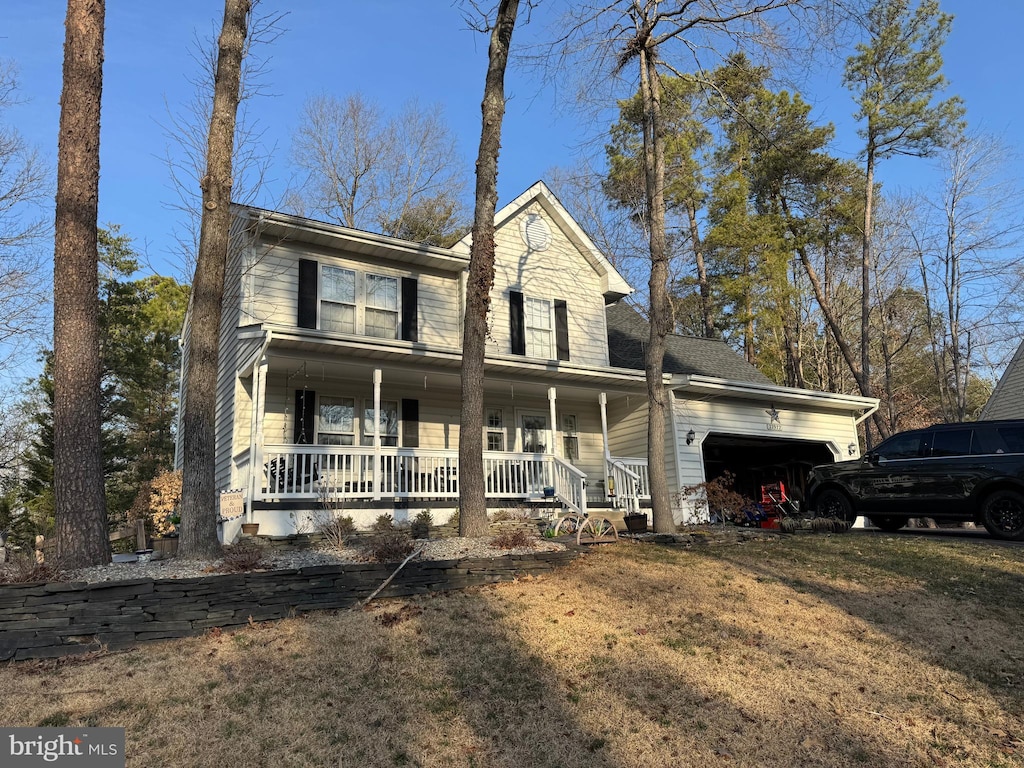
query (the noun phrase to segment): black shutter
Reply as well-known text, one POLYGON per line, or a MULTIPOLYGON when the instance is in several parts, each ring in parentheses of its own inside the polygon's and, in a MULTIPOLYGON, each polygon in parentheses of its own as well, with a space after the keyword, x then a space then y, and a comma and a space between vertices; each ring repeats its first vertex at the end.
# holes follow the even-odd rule
POLYGON ((511 350, 512 354, 526 355, 525 321, 524 310, 524 297, 522 292, 510 291, 509 295, 510 303, 510 324, 511 350))
POLYGON ((315 329, 317 325, 318 273, 318 263, 312 260, 300 259, 298 275, 297 316, 297 327, 315 329))
POLYGON ((316 393, 311 389, 296 390, 295 405, 295 414, 293 434, 293 444, 313 444, 315 435, 315 415, 316 393))
POLYGON ((570 361, 567 305, 564 300, 554 300, 555 326, 555 336, 557 352, 557 359, 561 361, 570 361))
POLYGON ((418 282, 416 278, 405 277, 401 279, 402 302, 401 337, 404 341, 418 342, 418 282))
POLYGON ((418 400, 412 399, 402 399, 401 403, 403 427, 403 437, 402 441, 403 447, 415 448, 419 448, 419 407, 418 400))

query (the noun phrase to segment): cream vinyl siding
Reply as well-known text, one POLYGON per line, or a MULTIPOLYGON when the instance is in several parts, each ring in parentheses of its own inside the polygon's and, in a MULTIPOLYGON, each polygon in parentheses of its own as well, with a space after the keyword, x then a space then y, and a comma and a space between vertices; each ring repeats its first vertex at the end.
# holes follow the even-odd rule
POLYGON ((702 445, 708 434, 735 434, 767 439, 798 440, 826 444, 833 452, 840 451, 837 461, 846 458, 847 444, 858 442, 853 417, 850 413, 834 411, 815 411, 790 408, 777 404, 780 429, 768 430, 769 416, 765 411, 772 407, 770 403, 722 399, 703 401, 678 399, 675 406, 675 438, 679 456, 680 484, 689 485, 703 482, 702 445), (686 446, 686 434, 691 428, 697 434, 693 445, 686 446))
POLYGON ((646 397, 638 394, 634 397, 610 400, 607 406, 609 445, 612 456, 642 458, 647 456, 647 436, 648 410, 646 397))
MULTIPOLYGON (((457 449, 460 414, 456 393, 412 391, 384 383, 380 400, 398 402, 401 416, 401 399, 419 400, 419 447, 425 449, 457 449)), ((272 372, 267 383, 267 410, 264 423, 265 441, 269 444, 292 444, 295 418, 295 386, 286 384, 286 375, 272 372)), ((364 405, 372 405, 373 393, 372 384, 366 381, 350 382, 316 380, 307 387, 318 396, 355 398, 357 414, 361 414, 364 405)), ((404 430, 402 418, 399 429, 400 443, 404 430)), ((357 431, 356 438, 357 446, 359 435, 357 431)))
MULTIPOLYGON (((534 202, 496 231, 495 281, 491 294, 490 336, 488 342, 488 354, 511 354, 509 291, 521 291, 525 297, 553 301, 559 299, 567 301, 570 362, 594 365, 608 365, 605 315, 600 278, 593 268, 538 204, 534 202), (520 220, 531 213, 539 214, 547 223, 551 231, 551 245, 544 251, 529 251, 520 234, 520 220)), ((552 334, 552 360, 555 354, 552 334)))
POLYGON ((225 281, 220 329, 220 342, 218 354, 218 373, 216 399, 215 457, 215 487, 221 489, 229 487, 231 482, 232 458, 234 442, 234 423, 237 412, 235 400, 236 374, 237 367, 245 356, 250 355, 260 343, 259 339, 240 339, 237 333, 244 301, 243 280, 249 255, 250 239, 244 227, 246 221, 235 218, 230 235, 228 258, 225 270, 225 281))
POLYGON ((297 322, 298 263, 300 259, 311 259, 323 265, 351 270, 357 273, 357 311, 361 311, 363 305, 361 284, 367 274, 397 278, 412 277, 418 280, 418 344, 457 347, 460 339, 459 309, 460 285, 458 276, 427 272, 413 272, 377 261, 369 261, 328 254, 320 250, 299 249, 288 246, 261 246, 261 254, 251 270, 252 299, 250 305, 249 321, 294 326, 297 322))

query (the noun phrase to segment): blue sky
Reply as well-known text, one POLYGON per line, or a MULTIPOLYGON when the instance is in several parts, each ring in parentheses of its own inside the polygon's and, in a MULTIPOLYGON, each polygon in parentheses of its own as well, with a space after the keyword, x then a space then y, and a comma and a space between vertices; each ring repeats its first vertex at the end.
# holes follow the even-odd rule
MULTIPOLYGON (((305 97, 322 91, 341 96, 357 90, 392 110, 414 97, 424 104, 441 103, 458 137, 467 168, 471 169, 477 145, 487 40, 468 30, 458 11, 448 0, 293 0, 287 3, 264 0, 264 6, 289 6, 284 35, 265 51, 271 57, 266 83, 271 94, 252 105, 276 161, 261 204, 272 206, 287 182, 290 139, 305 97)), ((120 224, 160 271, 179 275, 171 237, 176 213, 166 207, 173 198, 162 156, 167 142, 160 124, 167 124, 167 104, 176 109, 192 92, 187 80, 196 70, 188 49, 195 34, 213 35, 223 8, 218 0, 165 2, 108 0, 101 150, 100 220, 120 224)), ((943 9, 957 17, 944 54, 951 91, 965 98, 970 123, 1001 135, 1017 150, 1024 127, 1024 91, 1018 61, 1024 24, 1024 2, 1017 0, 944 0, 943 9)), ((507 202, 556 165, 569 166, 582 153, 599 151, 603 143, 586 141, 605 132, 608 122, 583 119, 532 74, 516 69, 507 78, 508 104, 499 174, 500 202, 507 202)), ((55 0, 5 0, 0 58, 13 59, 20 71, 22 103, 6 115, 48 158, 55 161, 62 60, 64 3, 55 0)), ((836 150, 854 156, 859 145, 851 115, 855 108, 836 71, 820 70, 804 95, 820 120, 837 124, 836 150)), ((888 187, 918 187, 931 179, 929 162, 917 160, 884 162, 878 175, 888 187)), ((557 0, 545 0, 534 13, 532 25, 517 30, 515 43, 544 32, 557 0)))

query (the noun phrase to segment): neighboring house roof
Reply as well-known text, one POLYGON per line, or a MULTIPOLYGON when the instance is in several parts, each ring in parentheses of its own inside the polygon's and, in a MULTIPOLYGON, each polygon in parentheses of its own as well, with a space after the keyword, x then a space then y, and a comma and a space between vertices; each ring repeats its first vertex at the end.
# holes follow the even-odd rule
MULTIPOLYGON (((602 292, 607 301, 615 301, 633 292, 633 289, 619 273, 564 207, 543 181, 538 181, 516 198, 495 213, 495 227, 499 228, 536 200, 573 244, 601 276, 602 282, 602 292)), ((472 239, 471 234, 467 234, 451 249, 468 255, 472 239)))
POLYGON ((1024 341, 1018 348, 978 417, 983 420, 992 419, 1024 418, 1024 341))
MULTIPOLYGON (((663 366, 664 373, 677 374, 704 375, 732 381, 762 384, 772 384, 771 380, 751 365, 721 340, 682 336, 671 334, 666 339, 666 350, 663 366)), ((620 302, 606 308, 608 335, 609 357, 611 366, 644 370, 644 355, 649 336, 649 325, 643 317, 626 303, 620 302)))

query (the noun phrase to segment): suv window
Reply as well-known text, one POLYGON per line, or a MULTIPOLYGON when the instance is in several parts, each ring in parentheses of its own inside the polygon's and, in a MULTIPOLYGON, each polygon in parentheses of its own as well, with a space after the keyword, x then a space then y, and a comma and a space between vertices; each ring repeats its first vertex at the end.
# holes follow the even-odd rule
POLYGON ((900 434, 892 437, 878 446, 877 453, 880 459, 887 460, 919 458, 921 454, 922 435, 918 432, 900 434))
POLYGON ((965 456, 971 453, 973 429, 951 429, 949 430, 939 430, 933 433, 931 455, 935 457, 952 456, 965 456))
POLYGON ((1014 453, 1024 453, 1024 427, 1020 426, 1001 426, 996 428, 1000 437, 1006 445, 1007 452, 1014 453))

